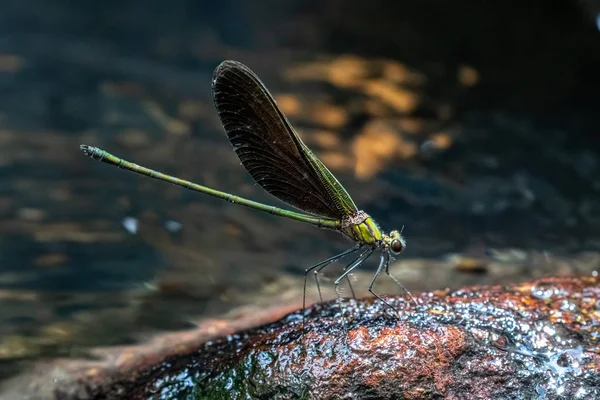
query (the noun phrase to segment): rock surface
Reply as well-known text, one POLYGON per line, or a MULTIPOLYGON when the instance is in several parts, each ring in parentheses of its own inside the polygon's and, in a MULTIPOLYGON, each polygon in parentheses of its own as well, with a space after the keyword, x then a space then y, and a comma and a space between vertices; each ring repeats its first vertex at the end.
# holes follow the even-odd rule
POLYGON ((295 311, 274 322, 264 323, 290 311, 281 309, 256 312, 232 322, 212 321, 196 330, 155 339, 148 351, 138 347, 104 352, 105 361, 65 362, 42 366, 11 392, 38 398, 75 399, 272 399, 476 399, 505 398, 552 399, 556 398, 587 399, 600 397, 600 306, 600 283, 597 277, 556 277, 507 286, 471 287, 453 291, 426 292, 416 296, 416 303, 401 297, 388 298, 399 314, 373 299, 326 303, 307 310, 304 325, 301 312, 295 311), (53 379, 54 388, 46 384, 53 379), (263 324, 254 329, 251 324, 263 324))

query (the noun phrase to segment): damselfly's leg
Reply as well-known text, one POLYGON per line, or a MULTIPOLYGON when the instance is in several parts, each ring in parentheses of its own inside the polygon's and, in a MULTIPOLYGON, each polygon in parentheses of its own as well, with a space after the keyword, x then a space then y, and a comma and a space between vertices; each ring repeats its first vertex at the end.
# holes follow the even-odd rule
POLYGON ((306 306, 306 299, 307 277, 310 272, 314 270, 315 276, 315 280, 317 284, 317 288, 319 293, 320 300, 322 303, 322 296, 319 282, 318 277, 318 273, 326 267, 350 254, 354 253, 360 250, 361 245, 357 245, 349 249, 344 252, 329 258, 305 270, 305 274, 303 294, 303 305, 302 309, 303 321, 303 332, 304 330, 305 317, 304 317, 306 306))
POLYGON ((337 278, 334 284, 336 288, 336 293, 337 291, 339 295, 338 288, 340 283, 342 279, 346 278, 353 270, 359 266, 374 252, 374 248, 370 248, 363 252, 360 256, 350 263, 344 268, 345 272, 341 276, 337 278))
POLYGON ((398 311, 380 296, 372 290, 375 282, 377 278, 383 271, 387 272, 389 264, 389 252, 383 252, 381 256, 380 263, 378 268, 367 290, 376 297, 390 308, 395 312, 398 317, 399 315, 398 311))
POLYGON ((329 258, 305 270, 304 291, 304 296, 303 309, 305 308, 307 277, 309 272, 314 271, 314 274, 321 303, 323 301, 318 278, 318 274, 325 268, 335 262, 349 255, 358 251, 362 247, 361 245, 357 245, 349 249, 344 252, 329 258))
MULTIPOLYGON (((346 275, 346 279, 351 293, 353 299, 356 300, 356 297, 355 292, 352 285, 350 278, 351 275, 346 275)), ((344 272, 346 269, 345 267, 344 272)))
POLYGON ((334 282, 335 289, 336 291, 338 304, 340 304, 340 310, 343 318, 343 310, 341 306, 341 300, 342 296, 339 290, 339 286, 341 281, 349 275, 354 269, 358 267, 370 257, 374 251, 374 248, 369 248, 361 254, 357 258, 347 265, 344 269, 345 272, 334 282))
POLYGON ((388 253, 385 269, 385 273, 400 287, 406 292, 416 306, 418 306, 418 302, 416 300, 407 288, 397 279, 392 275, 390 274, 389 269, 389 263, 390 265, 389 259, 389 255, 388 253))
POLYGON ((306 275, 310 270, 314 270, 314 276, 319 296, 321 304, 323 301, 322 294, 318 277, 318 274, 325 268, 334 262, 339 260, 347 255, 351 254, 359 250, 362 246, 357 244, 356 246, 339 255, 326 260, 306 270, 305 275, 305 288, 304 295, 306 291, 306 275))

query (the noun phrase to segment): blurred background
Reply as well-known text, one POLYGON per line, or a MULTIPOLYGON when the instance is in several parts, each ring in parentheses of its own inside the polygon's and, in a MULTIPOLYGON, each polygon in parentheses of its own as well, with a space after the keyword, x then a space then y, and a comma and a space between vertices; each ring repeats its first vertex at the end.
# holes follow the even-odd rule
MULTIPOLYGON (((500 284, 555 274, 595 274, 600 267, 600 113, 600 2, 595 0, 464 1, 255 0, 129 0, 81 1, 3 0, 0 11, 0 379, 11 377, 35 360, 51 357, 81 357, 92 347, 140 342, 158 332, 194 327, 201 318, 232 316, 239 308, 302 303, 303 269, 349 247, 344 237, 303 224, 266 215, 94 162, 79 152, 79 143, 93 144, 134 162, 242 196, 280 206, 280 202, 254 184, 232 151, 209 97, 212 71, 225 58, 245 63, 261 77, 303 138, 345 186, 356 202, 387 230, 403 228, 409 245, 391 270, 413 292, 477 284, 500 284)), ((363 296, 376 266, 372 261, 355 275, 354 289, 363 296)), ((384 278, 378 287, 379 293, 402 294, 384 278)), ((310 289, 309 301, 317 301, 314 284, 310 289)), ((326 274, 335 278, 339 266, 326 274)))

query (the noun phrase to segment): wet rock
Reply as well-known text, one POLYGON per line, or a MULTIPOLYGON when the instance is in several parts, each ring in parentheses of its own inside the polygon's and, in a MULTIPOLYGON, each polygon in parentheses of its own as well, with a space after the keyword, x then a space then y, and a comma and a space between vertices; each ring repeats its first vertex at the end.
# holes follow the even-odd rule
POLYGON ((458 290, 423 293, 416 297, 416 303, 401 297, 388 299, 398 314, 379 301, 371 299, 328 303, 307 310, 304 319, 298 310, 275 322, 244 330, 244 325, 262 323, 277 316, 270 309, 228 323, 214 321, 192 332, 169 335, 155 340, 147 351, 136 348, 105 353, 105 364, 101 367, 99 362, 53 364, 52 368, 27 380, 29 398, 47 398, 50 392, 55 399, 155 398, 160 399, 339 399, 408 399, 573 398, 590 399, 600 397, 600 285, 597 277, 556 277, 508 286, 471 287, 458 290), (47 387, 51 379, 55 387, 47 387))

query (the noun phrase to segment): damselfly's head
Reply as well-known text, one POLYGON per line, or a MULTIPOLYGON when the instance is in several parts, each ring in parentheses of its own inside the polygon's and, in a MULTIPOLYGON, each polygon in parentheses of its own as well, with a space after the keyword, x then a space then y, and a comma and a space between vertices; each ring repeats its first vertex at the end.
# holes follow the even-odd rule
POLYGON ((385 243, 390 250, 393 255, 397 255, 401 254, 404 250, 406 246, 406 241, 401 232, 396 230, 390 232, 390 234, 383 239, 385 243))

